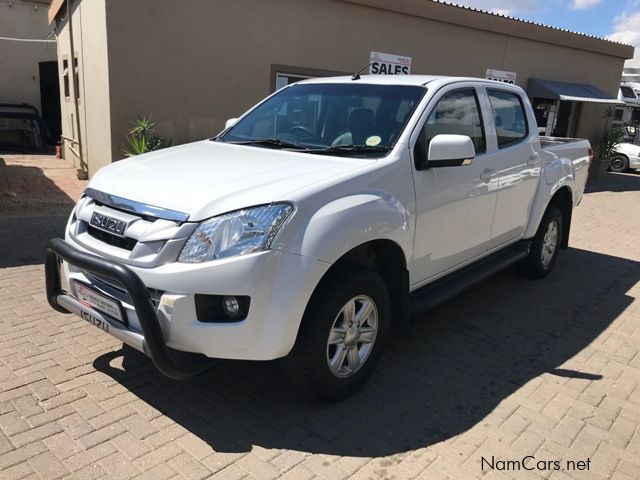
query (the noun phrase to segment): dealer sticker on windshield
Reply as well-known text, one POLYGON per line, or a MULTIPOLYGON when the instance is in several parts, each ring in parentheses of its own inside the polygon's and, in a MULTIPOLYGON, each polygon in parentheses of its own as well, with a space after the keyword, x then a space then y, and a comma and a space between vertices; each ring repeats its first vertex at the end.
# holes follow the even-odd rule
POLYGON ((381 140, 382 140, 380 136, 375 136, 375 135, 367 138, 365 143, 366 143, 367 146, 376 146, 380 144, 381 140))

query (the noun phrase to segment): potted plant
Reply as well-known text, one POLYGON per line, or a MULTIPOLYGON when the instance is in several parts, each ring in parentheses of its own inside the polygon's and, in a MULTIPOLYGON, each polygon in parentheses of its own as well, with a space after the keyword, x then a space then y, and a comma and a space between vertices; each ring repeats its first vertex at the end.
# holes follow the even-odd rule
POLYGON ((624 132, 622 128, 613 124, 614 114, 614 109, 610 107, 605 110, 603 117, 604 123, 597 138, 596 150, 597 154, 590 168, 590 179, 599 179, 603 177, 609 167, 611 160, 615 155, 615 148, 624 138, 624 132))
POLYGON ((157 135, 155 131, 156 122, 152 120, 151 115, 139 115, 133 123, 133 127, 129 129, 125 135, 128 144, 122 148, 123 153, 130 157, 157 150, 171 146, 172 140, 168 138, 157 135))

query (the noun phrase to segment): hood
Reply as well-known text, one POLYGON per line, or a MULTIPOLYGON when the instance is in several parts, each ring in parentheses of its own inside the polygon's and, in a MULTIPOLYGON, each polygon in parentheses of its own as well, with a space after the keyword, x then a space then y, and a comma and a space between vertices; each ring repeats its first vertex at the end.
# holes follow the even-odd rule
POLYGON ((614 148, 617 152, 625 154, 631 156, 636 157, 640 156, 640 146, 630 143, 618 143, 614 148))
POLYGON ((153 152, 111 164, 99 170, 92 179, 89 186, 94 189, 130 200, 189 214, 189 221, 199 221, 212 216, 241 208, 287 200, 287 194, 311 184, 367 165, 371 160, 324 156, 281 150, 229 144, 207 140, 153 152))

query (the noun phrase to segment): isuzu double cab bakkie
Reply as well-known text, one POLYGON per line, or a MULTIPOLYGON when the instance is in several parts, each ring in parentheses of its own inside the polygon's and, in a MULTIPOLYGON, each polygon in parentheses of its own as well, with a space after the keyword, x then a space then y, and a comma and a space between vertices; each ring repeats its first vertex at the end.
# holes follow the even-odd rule
POLYGON ((211 359, 282 360, 284 371, 305 394, 327 400, 342 399, 360 387, 371 374, 391 328, 406 329, 412 311, 430 308, 511 263, 527 277, 542 278, 551 271, 560 249, 567 247, 573 209, 583 194, 591 153, 587 140, 539 138, 535 116, 525 92, 519 87, 480 79, 426 76, 358 76, 306 80, 279 90, 239 118, 228 121, 225 130, 215 138, 153 152, 111 164, 97 172, 69 217, 64 240, 54 238, 48 245, 46 272, 48 301, 57 311, 74 313, 150 357, 160 371, 175 379, 187 378, 210 366, 211 359))

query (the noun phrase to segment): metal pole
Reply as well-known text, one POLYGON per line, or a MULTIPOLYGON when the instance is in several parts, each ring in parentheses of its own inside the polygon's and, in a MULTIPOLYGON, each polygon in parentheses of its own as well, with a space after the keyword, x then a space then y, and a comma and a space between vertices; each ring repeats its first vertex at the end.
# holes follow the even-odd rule
POLYGON ((78 75, 76 74, 77 64, 75 53, 73 31, 71 0, 66 0, 69 31, 69 41, 71 53, 70 57, 71 59, 71 73, 73 80, 73 100, 76 120, 78 151, 78 155, 80 166, 80 170, 85 171, 84 176, 78 171, 78 178, 86 179, 88 169, 83 157, 82 141, 82 137, 79 106, 78 102, 79 92, 79 88, 78 75))

